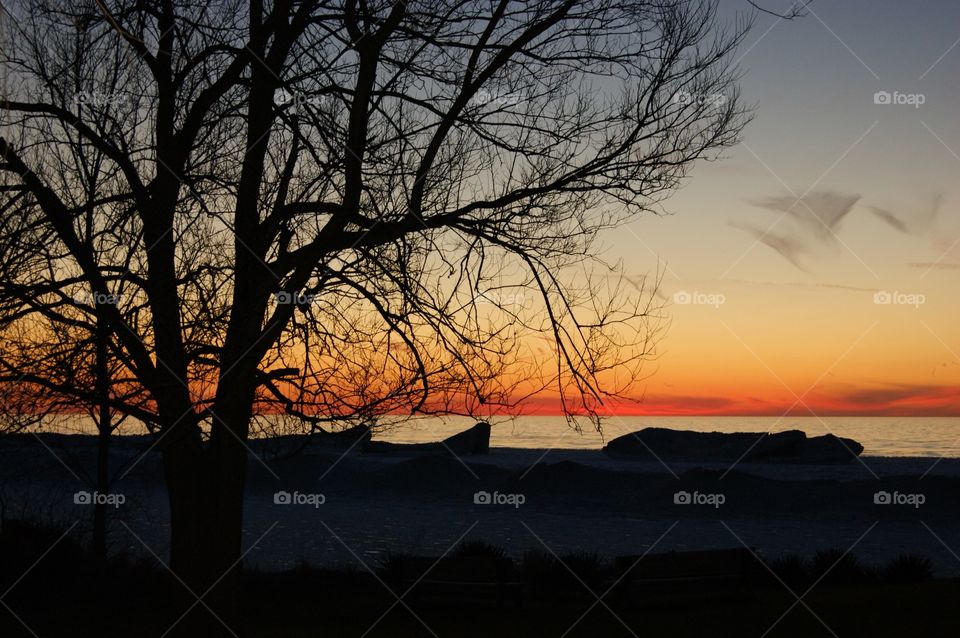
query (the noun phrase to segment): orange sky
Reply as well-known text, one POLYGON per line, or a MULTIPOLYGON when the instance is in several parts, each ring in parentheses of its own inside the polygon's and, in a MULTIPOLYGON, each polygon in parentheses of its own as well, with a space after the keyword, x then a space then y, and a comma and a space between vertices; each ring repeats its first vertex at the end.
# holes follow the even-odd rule
MULTIPOLYGON (((671 323, 635 394, 643 402, 609 406, 619 414, 708 415, 960 415, 960 128, 955 106, 960 102, 960 47, 956 47, 956 20, 944 19, 945 12, 960 12, 955 2, 935 11, 918 11, 909 3, 881 3, 864 12, 857 2, 824 4, 817 20, 779 21, 762 14, 741 58, 743 99, 757 108, 740 144, 720 162, 697 165, 681 190, 663 204, 663 216, 650 215, 603 236, 597 249, 608 262, 622 261, 631 279, 662 271, 661 296, 671 323), (925 95, 922 107, 877 103, 874 95, 883 91, 925 95)), ((542 395, 523 404, 524 413, 557 414, 557 400, 542 395)))
MULTIPOLYGON (((672 323, 649 369, 643 406, 618 410, 649 414, 810 414, 907 415, 960 415, 960 130, 955 106, 960 102, 960 47, 956 47, 955 20, 948 26, 938 11, 919 11, 908 3, 880 3, 864 13, 861 3, 831 3, 818 10, 819 19, 788 22, 762 16, 742 56, 744 101, 756 104, 756 115, 739 144, 721 162, 697 165, 683 188, 662 205, 666 216, 648 216, 604 237, 606 257, 623 259, 629 275, 664 271, 662 291, 672 323), (877 102, 876 93, 923 94, 922 107, 877 102)), ((939 7, 948 13, 960 11, 955 3, 939 7)))

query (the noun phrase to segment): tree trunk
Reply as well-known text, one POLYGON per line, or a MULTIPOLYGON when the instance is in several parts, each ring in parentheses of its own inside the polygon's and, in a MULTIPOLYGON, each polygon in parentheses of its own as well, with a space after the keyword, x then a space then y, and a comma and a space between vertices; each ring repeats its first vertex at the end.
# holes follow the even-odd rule
MULTIPOLYGON (((109 372, 107 359, 108 355, 107 351, 109 334, 103 318, 98 316, 95 336, 96 342, 95 380, 99 413, 97 418, 98 442, 97 450, 96 491, 102 495, 108 494, 110 488, 109 473, 109 450, 112 431, 109 401, 109 372)), ((94 505, 93 532, 93 551, 95 556, 105 561, 107 555, 107 504, 100 499, 94 505)))
MULTIPOLYGON (((247 460, 245 447, 237 438, 228 434, 214 437, 210 444, 200 447, 191 438, 185 436, 171 442, 164 452, 164 463, 171 510, 171 569, 190 589, 177 584, 181 593, 174 618, 191 609, 178 623, 170 636, 199 637, 242 636, 242 601, 241 574, 243 499, 247 460)), ((246 422, 240 426, 245 437, 246 422)))
MULTIPOLYGON (((109 414, 105 418, 101 409, 101 415, 98 423, 96 485, 96 491, 101 494, 107 494, 110 488, 109 473, 109 455, 111 431, 109 429, 109 414), (106 429, 102 423, 107 423, 106 429)), ((94 556, 102 560, 107 558, 107 504, 101 500, 95 503, 93 521, 93 550, 94 556)))

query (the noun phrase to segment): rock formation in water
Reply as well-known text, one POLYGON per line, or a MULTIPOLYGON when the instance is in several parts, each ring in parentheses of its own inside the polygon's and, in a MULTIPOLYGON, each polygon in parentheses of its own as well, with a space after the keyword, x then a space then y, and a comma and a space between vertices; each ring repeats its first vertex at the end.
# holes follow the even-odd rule
POLYGON ((718 462, 827 464, 849 462, 863 452, 863 446, 854 440, 837 437, 832 434, 808 438, 804 432, 797 430, 773 433, 735 433, 701 432, 660 428, 646 428, 614 439, 604 447, 604 452, 613 457, 637 459, 718 462))
POLYGON ((485 422, 479 422, 469 429, 438 442, 408 444, 371 440, 364 441, 363 451, 371 453, 409 452, 414 453, 451 453, 458 456, 481 455, 489 453, 490 425, 485 422))

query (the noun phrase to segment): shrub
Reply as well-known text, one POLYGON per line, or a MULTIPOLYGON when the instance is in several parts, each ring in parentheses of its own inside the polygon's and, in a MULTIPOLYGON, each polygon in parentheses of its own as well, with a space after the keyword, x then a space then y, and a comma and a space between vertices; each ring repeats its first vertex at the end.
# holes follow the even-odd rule
POLYGON ((504 558, 506 554, 505 550, 501 547, 485 542, 487 541, 477 540, 469 541, 465 540, 459 544, 452 554, 453 556, 458 557, 493 558, 504 558))
POLYGON ((885 582, 893 584, 907 584, 927 581, 933 578, 931 561, 927 558, 920 555, 907 553, 899 555, 888 563, 880 573, 885 582))
POLYGON ((808 560, 801 556, 793 554, 786 554, 769 564, 770 570, 784 583, 791 588, 794 589, 807 585, 811 582, 811 575, 810 564, 808 560))
POLYGON ((819 551, 815 554, 811 562, 811 573, 812 581, 827 584, 844 585, 864 583, 874 579, 870 571, 863 566, 856 557, 844 549, 833 548, 819 551))

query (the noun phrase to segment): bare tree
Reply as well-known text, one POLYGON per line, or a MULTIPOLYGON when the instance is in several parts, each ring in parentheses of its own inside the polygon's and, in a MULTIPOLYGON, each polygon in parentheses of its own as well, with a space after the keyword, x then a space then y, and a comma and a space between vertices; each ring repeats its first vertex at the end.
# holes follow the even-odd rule
POLYGON ((759 12, 768 14, 778 18, 778 19, 791 20, 804 17, 808 14, 808 7, 814 0, 796 0, 789 5, 785 10, 781 11, 773 10, 754 0, 747 0, 750 5, 759 12))
MULTIPOLYGON (((2 252, 27 265, 4 269, 1 290, 9 332, 43 328, 46 333, 104 334, 110 357, 119 362, 110 405, 145 422, 159 436, 171 509, 171 561, 176 573, 209 605, 231 625, 239 556, 248 440, 254 416, 273 410, 300 417, 308 428, 395 411, 481 413, 513 402, 525 393, 552 387, 567 414, 602 415, 606 399, 626 394, 652 350, 659 327, 654 281, 638 291, 623 287, 622 273, 598 252, 598 236, 646 212, 656 212, 698 159, 711 159, 735 141, 746 120, 730 58, 748 25, 719 23, 714 2, 691 0, 461 2, 249 1, 97 0, 92 9, 61 0, 23 0, 8 16, 0 63, 9 80, 1 103, 2 252), (81 292, 112 303, 81 303, 81 292)), ((67 396, 81 392, 48 369, 43 349, 3 351, 3 372, 67 396)), ((209 621, 209 636, 225 629, 199 605, 182 627, 209 621)))

